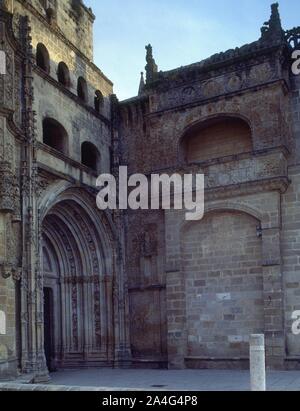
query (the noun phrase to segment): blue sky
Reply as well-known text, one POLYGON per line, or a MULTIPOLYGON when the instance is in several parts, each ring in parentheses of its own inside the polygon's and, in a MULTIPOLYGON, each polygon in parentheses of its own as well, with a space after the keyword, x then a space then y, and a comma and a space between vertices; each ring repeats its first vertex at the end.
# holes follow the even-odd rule
MULTIPOLYGON (((155 58, 160 70, 167 70, 199 61, 215 53, 239 46, 256 40, 260 35, 260 28, 270 15, 270 0, 99 0, 84 0, 86 5, 92 8, 96 18, 94 29, 94 40, 95 62, 108 77, 114 82, 115 92, 121 100, 135 96, 138 89, 140 73, 145 68, 145 44, 152 43, 155 58)), ((280 10, 284 28, 291 28, 300 25, 300 0, 280 0, 280 10)))

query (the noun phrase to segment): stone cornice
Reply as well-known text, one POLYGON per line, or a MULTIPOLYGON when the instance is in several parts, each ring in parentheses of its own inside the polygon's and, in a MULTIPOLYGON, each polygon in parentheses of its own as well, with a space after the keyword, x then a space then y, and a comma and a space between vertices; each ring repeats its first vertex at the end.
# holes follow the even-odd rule
POLYGON ((259 90, 271 87, 277 84, 281 85, 285 92, 289 90, 289 86, 284 79, 276 79, 266 83, 244 88, 240 90, 232 92, 225 92, 220 95, 203 99, 194 100, 183 104, 179 104, 173 107, 167 107, 163 109, 152 112, 144 116, 149 118, 153 118, 162 114, 170 112, 174 112, 195 107, 212 103, 217 102, 225 98, 232 98, 237 96, 241 96, 246 93, 259 91, 259 90))
POLYGON ((63 161, 63 162, 83 171, 90 175, 94 176, 96 178, 98 177, 97 173, 93 171, 89 168, 82 164, 74 160, 60 152, 40 142, 36 143, 37 148, 44 152, 46 152, 59 159, 63 161))
POLYGON ((208 201, 223 199, 254 194, 266 192, 275 191, 279 192, 280 194, 284 194, 288 188, 291 182, 285 175, 281 177, 277 177, 237 184, 226 186, 211 188, 205 190, 205 200, 208 201))
POLYGON ((71 184, 75 187, 81 187, 83 188, 90 193, 96 196, 98 192, 96 188, 94 186, 86 184, 79 180, 75 178, 63 173, 56 170, 42 163, 37 162, 38 170, 38 174, 41 178, 42 177, 46 174, 50 177, 51 177, 57 180, 65 181, 71 184))
MULTIPOLYGON (((208 167, 216 165, 221 165, 233 162, 260 157, 275 153, 283 153, 286 158, 290 153, 287 147, 282 145, 283 146, 278 146, 245 153, 238 154, 224 157, 221 157, 197 163, 197 162, 189 164, 182 163, 177 165, 164 168, 156 169, 146 172, 146 177, 150 178, 152 174, 158 174, 165 173, 170 174, 177 173, 181 174, 192 173, 190 172, 196 173, 200 170, 202 171, 208 167)), ((137 170, 132 172, 132 174, 139 172, 137 170)))
POLYGON ((216 54, 200 62, 172 70, 158 73, 155 80, 146 86, 146 90, 150 92, 162 88, 167 91, 170 88, 174 88, 176 85, 181 86, 188 83, 192 80, 195 80, 199 75, 216 71, 225 71, 231 68, 235 69, 237 67, 241 70, 241 65, 244 66, 248 65, 250 60, 274 54, 279 52, 284 54, 287 49, 288 51, 288 45, 284 40, 271 43, 266 43, 259 41, 241 47, 216 54))

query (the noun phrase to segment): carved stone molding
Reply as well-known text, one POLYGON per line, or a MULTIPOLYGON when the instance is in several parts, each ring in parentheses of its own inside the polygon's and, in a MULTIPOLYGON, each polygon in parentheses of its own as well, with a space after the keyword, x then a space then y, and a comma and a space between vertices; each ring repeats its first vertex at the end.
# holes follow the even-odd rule
POLYGON ((11 265, 4 264, 0 264, 0 270, 1 276, 5 279, 11 278, 12 274, 13 269, 11 265))
POLYGON ((277 191, 281 193, 285 193, 290 184, 290 180, 286 177, 280 177, 272 179, 268 179, 233 185, 230 186, 218 187, 211 189, 205 190, 205 200, 208 201, 226 198, 243 195, 257 194, 258 193, 273 191, 277 191))
POLYGON ((0 182, 0 211, 9 212, 13 212, 15 208, 15 200, 14 191, 12 188, 14 185, 14 177, 9 163, 3 162, 0 165, 0 173, 1 177, 0 182))
POLYGON ((92 276, 82 276, 66 277, 63 279, 63 283, 66 284, 71 284, 75 285, 80 284, 80 285, 87 284, 95 284, 95 285, 103 283, 108 283, 110 280, 111 282, 110 277, 100 277, 96 275, 92 276))
POLYGON ((21 281, 22 277, 22 268, 20 267, 16 268, 13 268, 12 273, 12 277, 15 282, 17 282, 21 281))

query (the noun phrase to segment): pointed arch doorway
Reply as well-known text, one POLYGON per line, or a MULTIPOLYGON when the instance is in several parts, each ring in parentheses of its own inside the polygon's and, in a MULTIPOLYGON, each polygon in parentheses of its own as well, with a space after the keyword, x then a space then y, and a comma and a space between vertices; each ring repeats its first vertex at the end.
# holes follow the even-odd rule
POLYGON ((113 365, 114 355, 113 296, 113 279, 115 270, 114 263, 114 248, 108 225, 105 218, 101 218, 93 206, 89 207, 82 196, 63 195, 44 216, 42 227, 42 261, 44 284, 44 345, 47 364, 50 371, 62 368, 105 366, 113 365))

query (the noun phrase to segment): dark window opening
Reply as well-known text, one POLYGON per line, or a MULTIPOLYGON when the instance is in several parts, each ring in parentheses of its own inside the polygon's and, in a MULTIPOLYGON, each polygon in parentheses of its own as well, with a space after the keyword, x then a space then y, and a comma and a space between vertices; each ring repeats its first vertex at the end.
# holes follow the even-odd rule
POLYGON ((43 44, 39 43, 37 46, 36 57, 36 62, 37 66, 41 68, 44 71, 49 74, 50 70, 50 59, 49 54, 47 49, 43 44))
POLYGON ((59 83, 60 83, 66 87, 69 87, 70 85, 70 75, 69 70, 67 66, 64 62, 60 62, 58 66, 58 72, 57 70, 58 79, 59 83))
POLYGON ((54 356, 55 358, 54 351, 54 302, 53 293, 52 289, 48 288, 44 288, 44 348, 47 365, 49 372, 55 371, 54 356))
POLYGON ((88 167, 94 171, 97 172, 101 171, 100 170, 100 156, 99 152, 96 147, 92 143, 86 142, 82 144, 81 153, 82 160, 82 164, 88 167))
POLYGON ((68 154, 68 138, 67 133, 63 126, 56 121, 57 120, 47 118, 43 122, 43 142, 50 147, 65 154, 68 154))
POLYGON ((86 80, 82 77, 81 76, 78 80, 77 91, 78 96, 82 101, 87 102, 88 100, 88 93, 86 80))
POLYGON ((95 109, 99 114, 104 102, 104 99, 102 94, 98 89, 95 93, 94 102, 95 109))

